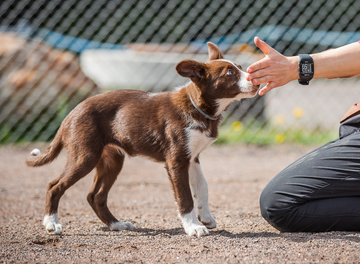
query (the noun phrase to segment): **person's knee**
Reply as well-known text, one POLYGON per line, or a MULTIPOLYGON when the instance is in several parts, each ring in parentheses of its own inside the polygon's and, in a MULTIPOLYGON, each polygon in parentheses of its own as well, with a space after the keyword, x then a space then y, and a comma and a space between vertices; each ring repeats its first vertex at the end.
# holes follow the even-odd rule
POLYGON ((271 206, 271 201, 270 203, 271 199, 272 201, 271 194, 267 189, 267 185, 264 190, 262 192, 260 196, 260 211, 262 216, 265 220, 269 222, 269 212, 268 210, 271 206))
POLYGON ((260 208, 261 214, 264 219, 269 222, 272 222, 270 218, 271 216, 271 209, 273 206, 274 200, 273 193, 267 185, 264 190, 262 192, 260 198, 260 208))
POLYGON ((287 231, 286 222, 287 217, 291 214, 291 209, 279 199, 279 195, 277 194, 275 190, 268 185, 265 188, 261 194, 260 199, 260 208, 262 217, 272 226, 280 231, 287 231))

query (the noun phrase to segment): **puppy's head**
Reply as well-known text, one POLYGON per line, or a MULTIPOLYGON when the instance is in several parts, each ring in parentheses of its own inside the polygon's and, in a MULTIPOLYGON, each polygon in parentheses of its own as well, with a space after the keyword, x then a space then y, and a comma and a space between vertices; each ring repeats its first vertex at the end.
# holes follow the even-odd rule
POLYGON ((240 65, 234 62, 224 59, 222 53, 216 45, 208 41, 209 62, 203 63, 192 60, 184 60, 178 63, 176 67, 176 70, 181 76, 190 78, 201 91, 202 95, 205 99, 215 100, 219 107, 222 112, 232 101, 255 96, 259 88, 259 85, 253 85, 251 81, 246 80, 247 73, 242 68, 240 65))

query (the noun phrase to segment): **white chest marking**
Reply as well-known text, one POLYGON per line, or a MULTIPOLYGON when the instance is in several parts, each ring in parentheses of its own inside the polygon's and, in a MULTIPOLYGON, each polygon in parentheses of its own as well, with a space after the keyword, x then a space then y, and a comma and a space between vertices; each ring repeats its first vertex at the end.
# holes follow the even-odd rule
POLYGON ((217 139, 209 136, 208 136, 206 132, 203 133, 198 130, 187 128, 188 136, 188 153, 190 156, 190 160, 194 160, 194 158, 198 156, 198 154, 204 150, 216 140, 217 139))

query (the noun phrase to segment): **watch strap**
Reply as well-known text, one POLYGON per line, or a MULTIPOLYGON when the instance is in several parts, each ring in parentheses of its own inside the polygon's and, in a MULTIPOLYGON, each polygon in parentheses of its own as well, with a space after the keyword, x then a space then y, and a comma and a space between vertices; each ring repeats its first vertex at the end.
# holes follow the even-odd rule
POLYGON ((299 54, 299 78, 298 82, 303 85, 308 85, 310 81, 313 77, 314 73, 314 65, 313 60, 311 56, 307 54, 299 54), (311 64, 312 66, 312 73, 308 73, 304 74, 302 72, 302 65, 306 63, 311 64))

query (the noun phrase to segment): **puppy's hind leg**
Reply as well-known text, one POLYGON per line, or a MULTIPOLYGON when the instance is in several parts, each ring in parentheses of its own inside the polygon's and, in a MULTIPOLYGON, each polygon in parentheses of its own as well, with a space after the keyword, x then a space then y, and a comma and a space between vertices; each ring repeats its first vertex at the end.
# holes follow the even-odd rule
POLYGON ((118 230, 133 229, 136 227, 129 222, 121 222, 116 219, 112 214, 107 206, 107 202, 108 194, 115 181, 123 166, 124 159, 124 155, 117 146, 106 145, 103 151, 99 162, 96 167, 96 173, 94 178, 94 182, 88 195, 87 199, 89 203, 99 218, 103 222, 108 226, 110 230, 118 230))
POLYGON ((95 166, 98 162, 100 155, 96 153, 102 153, 100 152, 93 152, 89 149, 87 149, 80 154, 73 150, 68 151, 68 156, 66 165, 61 175, 56 179, 48 184, 46 196, 45 216, 43 222, 43 224, 49 234, 60 234, 62 231, 62 227, 59 222, 58 217, 58 207, 59 201, 62 196, 68 188, 69 188, 79 180, 88 174, 95 166))

